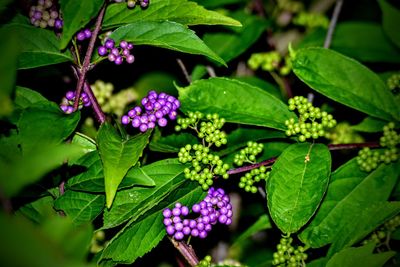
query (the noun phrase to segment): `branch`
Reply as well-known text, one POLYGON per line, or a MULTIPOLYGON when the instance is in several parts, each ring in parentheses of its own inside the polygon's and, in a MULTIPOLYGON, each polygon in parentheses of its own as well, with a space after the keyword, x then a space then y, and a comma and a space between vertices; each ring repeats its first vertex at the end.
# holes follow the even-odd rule
POLYGON ((329 48, 332 40, 333 33, 335 29, 338 18, 342 8, 343 0, 337 0, 335 6, 331 20, 329 26, 328 30, 324 44, 324 48, 329 48))
POLYGON ((178 58, 177 60, 176 58, 176 60, 182 71, 188 83, 191 84, 192 80, 182 60, 178 58))
POLYGON ((174 246, 182 255, 190 265, 190 266, 194 267, 194 266, 198 265, 199 261, 197 257, 193 248, 189 245, 182 241, 177 241, 174 239, 170 237, 169 238, 169 239, 174 246))
MULTIPOLYGON (((342 144, 332 144, 328 145, 328 149, 332 151, 339 150, 345 150, 352 149, 361 148, 365 147, 376 148, 380 147, 380 144, 377 142, 368 142, 364 143, 360 143, 342 144)), ((277 159, 277 157, 273 157, 271 158, 266 160, 258 163, 241 167, 234 169, 229 170, 226 172, 230 175, 245 172, 258 168, 262 166, 265 166, 273 164, 277 159)))
POLYGON ((99 13, 96 22, 95 27, 90 40, 81 69, 78 71, 79 75, 77 86, 75 92, 76 92, 76 96, 74 104, 74 111, 76 111, 77 110, 82 89, 86 79, 86 74, 90 67, 90 62, 94 48, 95 43, 97 39, 97 37, 101 28, 101 26, 107 4, 105 2, 99 13))

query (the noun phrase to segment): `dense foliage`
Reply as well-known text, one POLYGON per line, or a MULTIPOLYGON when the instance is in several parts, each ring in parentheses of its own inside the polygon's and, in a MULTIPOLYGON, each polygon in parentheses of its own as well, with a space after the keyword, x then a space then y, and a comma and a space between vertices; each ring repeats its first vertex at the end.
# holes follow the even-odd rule
POLYGON ((335 1, 255 0, 94 0, 88 1, 68 0, 6 1, 0 3, 0 197, 0 266, 7 266, 194 266, 398 266, 400 259, 400 165, 399 156, 400 134, 400 4, 390 0, 335 1))

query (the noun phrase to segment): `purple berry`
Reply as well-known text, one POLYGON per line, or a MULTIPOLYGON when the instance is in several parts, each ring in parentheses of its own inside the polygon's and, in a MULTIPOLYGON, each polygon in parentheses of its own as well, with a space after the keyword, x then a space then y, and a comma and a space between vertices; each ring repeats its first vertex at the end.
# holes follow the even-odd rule
POLYGON ((182 223, 179 223, 175 224, 175 230, 177 231, 181 231, 183 228, 184 227, 182 223))
POLYGON ((189 210, 188 207, 184 206, 181 208, 181 213, 183 216, 187 216, 189 214, 189 210))
POLYGON ((174 216, 172 220, 174 224, 178 223, 182 221, 180 217, 179 216, 175 216, 175 218, 174 216))
POLYGON ((126 115, 124 115, 123 117, 122 115, 121 122, 122 124, 126 125, 130 123, 130 117, 126 115))
POLYGON ((74 100, 75 96, 75 92, 71 91, 68 91, 66 94, 66 99, 69 100, 74 100))
POLYGON ((130 50, 132 50, 134 46, 133 45, 132 43, 128 43, 127 45, 127 49, 130 50))
POLYGON ((89 29, 85 29, 84 32, 86 39, 87 39, 91 38, 92 34, 92 33, 89 29))
POLYGON ((178 240, 182 240, 184 238, 184 234, 181 232, 176 232, 174 235, 174 239, 178 240))
POLYGON ((189 227, 193 229, 194 228, 196 228, 197 224, 197 222, 196 221, 192 219, 192 220, 189 221, 189 227))
POLYGON ((189 235, 191 232, 191 228, 186 226, 182 229, 183 234, 185 235, 189 235))
POLYGON ((146 132, 148 128, 147 124, 142 124, 139 126, 139 130, 142 132, 146 132))
POLYGON ((121 41, 119 46, 123 49, 127 48, 128 44, 127 42, 123 40, 124 41, 121 41))
POLYGON ((172 224, 172 220, 169 218, 164 218, 163 223, 165 226, 168 226, 172 224))
POLYGON ((226 215, 220 215, 218 219, 218 220, 221 224, 225 224, 226 223, 228 219, 226 215))
POLYGON ((172 214, 175 216, 180 216, 181 214, 181 209, 176 207, 176 209, 175 207, 172 211, 172 214))
POLYGON ((98 49, 98 53, 100 56, 104 56, 107 55, 108 52, 106 47, 102 46, 101 45, 98 49))
POLYGON ((129 64, 131 64, 135 61, 135 57, 132 55, 128 55, 126 58, 126 62, 129 64))
POLYGON ((56 19, 55 22, 54 27, 57 29, 61 29, 63 26, 63 21, 60 19, 56 19))
POLYGON ((113 39, 107 39, 104 45, 107 49, 111 49, 114 48, 115 43, 113 39))
POLYGON ((116 58, 116 56, 115 55, 110 53, 109 55, 108 53, 108 59, 109 61, 114 62, 116 58))
POLYGON ((152 129, 156 127, 154 126, 156 126, 154 122, 150 122, 147 124, 149 129, 152 129))
POLYGON ((85 40, 86 37, 84 31, 83 33, 82 31, 78 33, 76 37, 77 39, 77 40, 81 41, 85 40))
POLYGON ((195 229, 192 229, 191 231, 191 235, 195 237, 197 237, 199 234, 199 230, 195 229))
POLYGON ((166 227, 166 232, 167 230, 168 235, 173 235, 175 232, 175 227, 171 225, 170 225, 166 227))
POLYGON ((140 120, 139 118, 135 117, 134 119, 133 117, 132 123, 131 123, 134 128, 137 128, 141 125, 140 120))
POLYGON ((121 56, 117 56, 114 62, 116 65, 121 65, 123 62, 123 58, 121 56))
POLYGON ((167 119, 163 118, 160 118, 157 122, 160 127, 165 127, 167 124, 167 119))
POLYGON ((203 230, 203 231, 200 232, 199 235, 200 238, 203 239, 207 237, 207 232, 203 230))

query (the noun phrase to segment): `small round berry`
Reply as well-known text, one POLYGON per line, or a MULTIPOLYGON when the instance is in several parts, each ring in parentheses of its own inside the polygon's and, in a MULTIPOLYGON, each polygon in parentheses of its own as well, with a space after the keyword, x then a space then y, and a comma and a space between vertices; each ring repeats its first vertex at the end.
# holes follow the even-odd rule
POLYGON ((78 33, 76 37, 77 39, 77 40, 81 41, 85 40, 86 36, 85 38, 85 33, 81 31, 81 32, 78 33))
POLYGON ((108 52, 106 47, 105 46, 101 46, 99 47, 98 48, 98 53, 100 56, 104 56, 107 55, 108 52))
POLYGON ((117 56, 114 62, 116 65, 121 65, 123 62, 123 57, 121 56, 117 56))
POLYGON ((124 41, 121 41, 119 46, 123 49, 127 48, 128 44, 127 42, 123 40, 124 41))
POLYGON ((85 29, 84 32, 84 34, 86 38, 87 39, 91 38, 92 34, 90 30, 89 29, 85 29))
POLYGON ((142 132, 146 132, 148 129, 148 128, 147 124, 142 124, 139 126, 139 130, 142 132))
POLYGON ((107 39, 104 45, 107 49, 111 49, 114 48, 115 43, 113 39, 107 39))
POLYGON ((157 122, 160 127, 165 127, 167 124, 167 119, 163 118, 159 118, 157 122))

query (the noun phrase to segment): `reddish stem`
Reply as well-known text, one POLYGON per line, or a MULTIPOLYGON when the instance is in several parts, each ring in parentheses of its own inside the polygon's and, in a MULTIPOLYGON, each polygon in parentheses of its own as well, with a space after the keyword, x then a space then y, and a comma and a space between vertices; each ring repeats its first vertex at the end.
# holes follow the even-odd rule
POLYGON ((198 265, 199 261, 195 253, 195 252, 191 246, 187 244, 183 241, 177 241, 174 239, 170 237, 169 238, 169 239, 174 246, 182 255, 190 265, 190 266, 194 266, 198 265))

